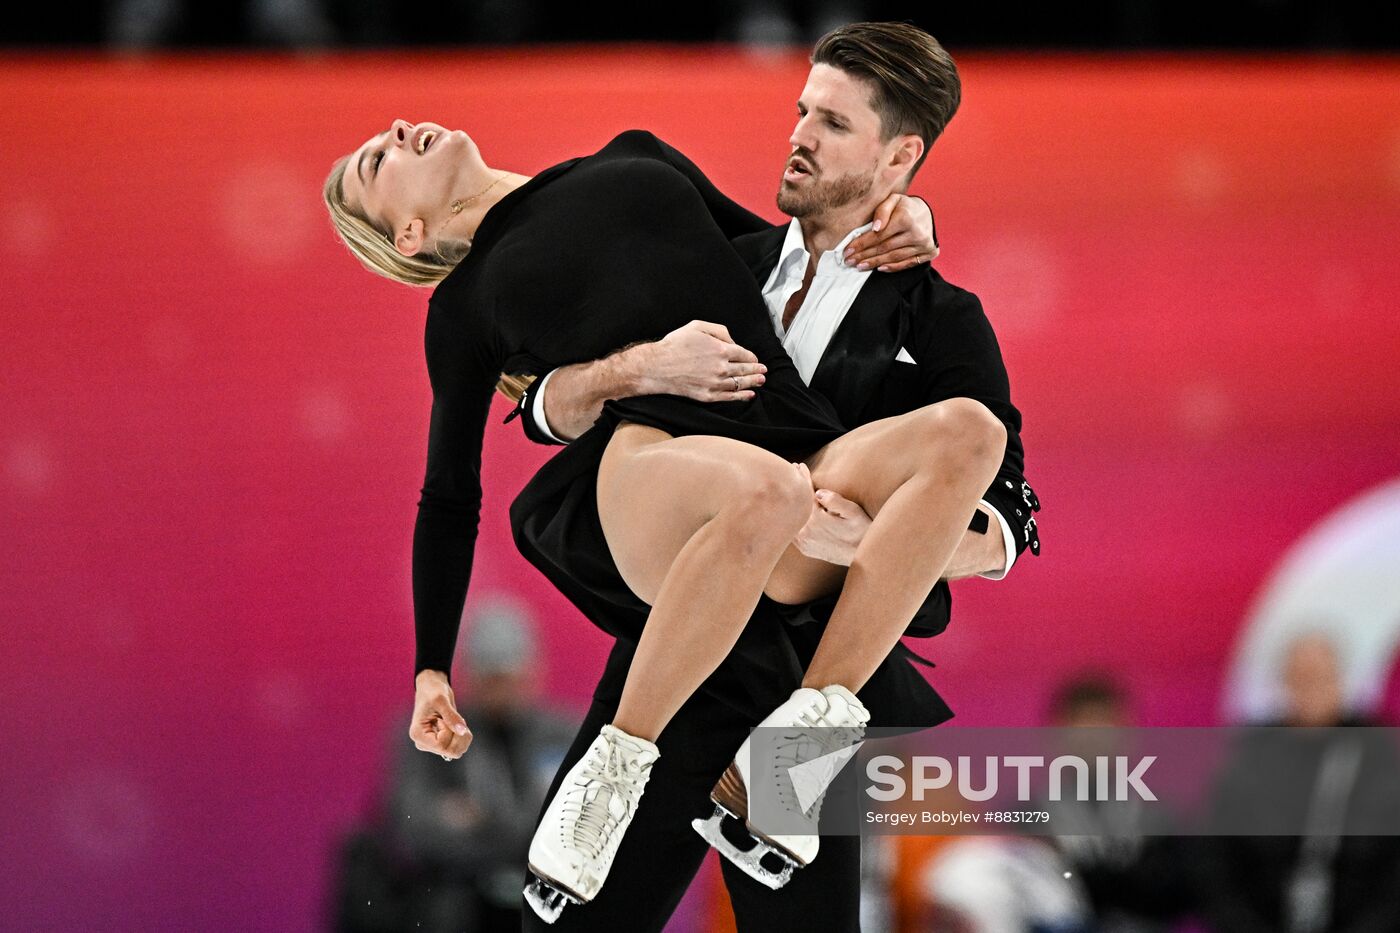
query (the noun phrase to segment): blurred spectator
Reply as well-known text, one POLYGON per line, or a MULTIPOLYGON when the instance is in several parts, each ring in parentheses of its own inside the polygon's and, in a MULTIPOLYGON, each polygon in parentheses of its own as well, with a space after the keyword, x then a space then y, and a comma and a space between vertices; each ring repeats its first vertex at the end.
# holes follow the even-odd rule
MULTIPOLYGON (((246 34, 245 38, 255 44, 304 48, 329 46, 336 37, 322 0, 247 0, 242 6, 240 23, 233 9, 222 11, 235 15, 221 17, 220 36, 226 41, 237 38, 240 25, 246 34), (234 26, 226 21, 234 18, 234 26)), ((109 44, 119 48, 138 50, 185 44, 189 38, 187 30, 198 27, 209 14, 201 4, 188 3, 183 0, 108 0, 107 17, 107 39, 109 44)))
MULTIPOLYGON (((1096 919, 1095 929, 1107 933, 1155 933, 1168 930, 1191 908, 1190 879, 1186 871, 1185 845, 1178 839, 1165 834, 1172 828, 1158 807, 1148 811, 1141 803, 1111 803, 1071 798, 1036 804, 1032 809, 1049 810, 1051 826, 1079 828, 1080 834, 1049 837, 1087 893, 1096 919)), ((1085 744, 1116 742, 1113 731, 1132 725, 1127 694, 1110 675, 1086 672, 1065 682, 1056 692, 1051 705, 1051 724, 1057 727, 1096 730, 1085 735, 1085 744)), ((1119 753, 1116 748, 1088 748, 1080 752, 1084 757, 1119 753)))
MULTIPOLYGON (((343 899, 342 930, 408 929, 460 933, 519 929, 522 880, 529 843, 548 788, 577 728, 577 721, 541 708, 535 699, 536 646, 527 618, 511 605, 499 603, 482 608, 469 623, 465 646, 467 676, 459 690, 460 708, 474 736, 468 752, 455 762, 415 749, 396 720, 394 733, 395 767, 386 808, 386 825, 377 837, 388 856, 380 860, 394 878, 374 885, 383 898, 398 893, 397 910, 375 905, 352 888, 343 899), (384 923, 391 912, 398 920, 384 923)), ((363 863, 375 864, 368 853, 360 852, 363 863)))
POLYGON ((1093 929, 1091 910, 1081 887, 1074 881, 1066 863, 1044 839, 1032 838, 971 836, 954 839, 937 852, 922 875, 923 895, 930 908, 921 928, 929 933, 1086 933, 1093 929))
POLYGON ((721 28, 724 38, 752 46, 809 46, 828 31, 849 23, 868 20, 869 3, 864 0, 754 0, 750 2, 726 1, 724 14, 727 21, 721 28))
POLYGON ((1350 715, 1344 707, 1340 668, 1335 647, 1327 636, 1320 634, 1306 634, 1296 639, 1287 650, 1282 668, 1282 676, 1286 707, 1285 725, 1321 727, 1344 725, 1370 725, 1364 717, 1350 715))
MULTIPOLYGON (((1215 813, 1229 814, 1266 807, 1269 814, 1302 813, 1307 836, 1215 837, 1201 840, 1200 881, 1207 920, 1221 933, 1374 933, 1400 930, 1400 837, 1360 834, 1380 831, 1374 819, 1385 818, 1394 832, 1395 781, 1400 768, 1393 745, 1377 736, 1356 730, 1318 728, 1292 736, 1284 747, 1277 733, 1260 732, 1247 735, 1227 768, 1214 800, 1215 813)), ((1374 722, 1345 708, 1336 646, 1323 634, 1304 634, 1289 644, 1281 670, 1287 711, 1281 725, 1300 727, 1365 726, 1374 722)))
POLYGON ((1378 720, 1388 726, 1400 725, 1400 654, 1396 654, 1392 659, 1392 666, 1380 693, 1377 716, 1378 720))
POLYGON ((1130 713, 1126 692, 1110 675, 1096 672, 1085 672, 1062 683, 1055 692, 1050 705, 1050 722, 1052 726, 1066 728, 1121 728, 1130 725, 1130 713))
POLYGON ((547 37, 557 23, 551 0, 442 0, 434 5, 429 15, 423 8, 382 3, 378 0, 342 0, 340 5, 342 33, 348 42, 362 46, 427 45, 446 44, 503 45, 537 41, 547 37))
MULTIPOLYGON (((892 846, 895 861, 889 879, 894 930, 904 933, 1090 933, 1094 917, 1083 886, 1073 874, 1072 867, 1047 838, 1006 836, 955 835, 942 837, 899 836, 885 837, 892 846)), ((951 783, 923 797, 919 809, 965 810, 969 803, 951 783)))
POLYGON ((1019 5, 1011 17, 998 5, 909 4, 906 0, 724 0, 720 3, 660 6, 640 0, 615 0, 587 4, 557 0, 446 0, 429 8, 364 0, 262 0, 269 9, 260 10, 237 1, 108 0, 58 9, 36 4, 16 4, 0 36, 3 45, 108 43, 131 48, 247 45, 318 46, 337 41, 373 46, 635 41, 740 42, 766 47, 778 43, 800 48, 834 25, 857 20, 909 20, 946 40, 954 50, 1027 48, 1394 49, 1400 46, 1400 7, 1352 0, 1322 4, 1305 0, 1252 0, 1225 4, 1203 0, 1096 0, 1076 5, 1077 16, 1068 16, 1055 4, 1019 5))

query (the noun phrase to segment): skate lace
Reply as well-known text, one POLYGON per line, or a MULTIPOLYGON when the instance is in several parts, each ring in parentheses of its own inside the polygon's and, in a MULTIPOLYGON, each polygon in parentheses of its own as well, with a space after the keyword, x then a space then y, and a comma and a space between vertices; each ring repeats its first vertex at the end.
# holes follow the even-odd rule
POLYGON ((801 712, 798 716, 798 724, 807 728, 799 732, 786 733, 777 743, 773 760, 776 776, 777 795, 781 804, 791 812, 804 815, 815 826, 819 819, 826 788, 834 778, 839 766, 844 766, 846 759, 837 759, 834 753, 850 748, 862 740, 865 732, 864 726, 839 726, 832 722, 815 706, 801 712), (817 779, 823 790, 806 811, 802 808, 791 779, 790 769, 800 764, 807 764, 820 761, 820 766, 816 773, 817 779))
POLYGON ((643 770, 636 761, 625 762, 615 746, 598 749, 576 782, 576 801, 564 808, 578 813, 573 823, 572 843, 576 849, 595 859, 604 851, 623 817, 633 809, 641 792, 639 777, 643 770), (612 812, 611 802, 615 796, 621 800, 625 812, 619 816, 612 812), (599 785, 591 799, 587 796, 589 785, 599 785))

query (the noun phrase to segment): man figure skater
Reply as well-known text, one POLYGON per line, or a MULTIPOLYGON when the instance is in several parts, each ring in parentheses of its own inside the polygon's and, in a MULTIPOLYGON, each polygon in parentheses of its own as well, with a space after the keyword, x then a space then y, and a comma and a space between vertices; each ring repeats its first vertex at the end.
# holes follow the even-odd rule
MULTIPOLYGON (((959 397, 986 406, 1008 429, 1004 462, 948 567, 908 630, 927 637, 945 628, 951 602, 946 580, 979 574, 999 580, 1026 547, 1038 554, 1034 494, 1022 476, 1021 426, 994 334, 975 296, 946 282, 926 264, 884 275, 858 268, 865 250, 845 255, 891 190, 878 190, 868 153, 898 133, 917 133, 926 152, 957 110, 961 87, 953 61, 931 36, 903 24, 855 24, 826 35, 815 48, 777 201, 791 223, 738 237, 733 245, 754 271, 777 332, 804 378, 831 401, 849 428, 959 397)), ((752 671, 727 661, 684 706, 657 742, 664 751, 651 777, 646 805, 639 808, 601 893, 587 906, 566 910, 554 929, 661 930, 697 869, 708 846, 687 824, 712 810, 707 794, 753 726, 793 684, 775 691, 752 671)), ((763 384, 753 357, 712 326, 699 321, 657 343, 621 351, 601 361, 556 369, 532 385, 520 403, 524 428, 533 440, 561 442, 578 436, 594 422, 605 399, 667 391, 705 400, 745 397, 763 384)), ((859 839, 835 836, 822 841, 821 857, 797 872, 783 889, 770 892, 725 860, 722 864, 740 930, 849 930, 858 929, 859 839)), ((932 726, 950 717, 948 708, 909 662, 910 653, 900 645, 859 693, 876 725, 932 726)), ((847 567, 870 518, 835 490, 818 490, 813 517, 793 546, 808 557, 847 567)), ((791 608, 763 599, 746 634, 782 625, 797 656, 784 659, 799 680, 818 642, 835 598, 791 608)), ((611 653, 592 706, 560 773, 561 778, 616 708, 634 647, 619 640, 611 653)), ((528 910, 525 929, 546 928, 528 910)), ((896 190, 906 189, 922 158, 896 190)))

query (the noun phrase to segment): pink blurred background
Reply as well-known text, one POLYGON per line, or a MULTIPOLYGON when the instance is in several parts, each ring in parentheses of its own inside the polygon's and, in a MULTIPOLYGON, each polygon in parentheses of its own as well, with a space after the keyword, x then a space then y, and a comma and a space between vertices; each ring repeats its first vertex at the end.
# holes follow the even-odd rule
MULTIPOLYGON (((705 50, 637 49, 360 56, 130 59, 12 56, 0 67, 0 286, 4 318, 0 407, 0 616, 11 635, 1 657, 0 902, 15 929, 315 929, 323 922, 333 842, 373 799, 412 686, 409 542, 424 462, 429 393, 421 350, 426 294, 370 277, 333 238, 318 197, 329 164, 397 116, 467 128, 492 164, 528 173, 599 147, 621 129, 648 127, 689 154, 727 193, 769 217, 806 58, 705 50)), ((925 649, 960 725, 1032 725, 1061 676, 1089 665, 1114 670, 1132 690, 1146 725, 1220 723, 1231 669, 1253 604, 1288 547, 1342 504, 1400 475, 1400 277, 1400 67, 1393 60, 964 55, 964 104, 913 189, 935 205, 944 277, 979 294, 997 330, 1026 426, 1027 474, 1042 499, 1043 556, 1023 559, 1006 581, 958 584, 952 628, 925 649)), ((542 688, 562 705, 584 704, 609 645, 513 551, 505 515, 510 499, 551 451, 527 444, 499 401, 486 443, 486 501, 471 599, 506 592, 531 607, 544 632, 542 688)))

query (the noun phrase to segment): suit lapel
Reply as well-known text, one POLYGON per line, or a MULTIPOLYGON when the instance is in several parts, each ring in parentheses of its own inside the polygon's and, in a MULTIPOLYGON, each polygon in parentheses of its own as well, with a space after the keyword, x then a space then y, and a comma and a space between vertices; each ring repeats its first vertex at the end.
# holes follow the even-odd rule
MULTIPOLYGON (((848 425, 860 424, 860 415, 868 403, 879 395, 879 387, 907 335, 908 322, 903 312, 902 292, 918 275, 918 268, 898 273, 874 273, 867 278, 851 307, 830 342, 814 373, 810 385, 832 402, 842 421, 848 425)), ((786 224, 771 229, 734 238, 733 246, 750 269, 761 289, 777 262, 787 231, 786 224)))
POLYGON ((761 289, 775 266, 787 232, 787 225, 780 225, 766 230, 740 236, 732 240, 733 247, 748 266, 761 289))
POLYGON ((902 313, 901 286, 905 278, 903 273, 877 273, 869 276, 827 347, 812 377, 811 386, 832 402, 843 422, 849 426, 860 423, 859 416, 867 404, 879 394, 879 387, 906 336, 907 323, 902 313))

